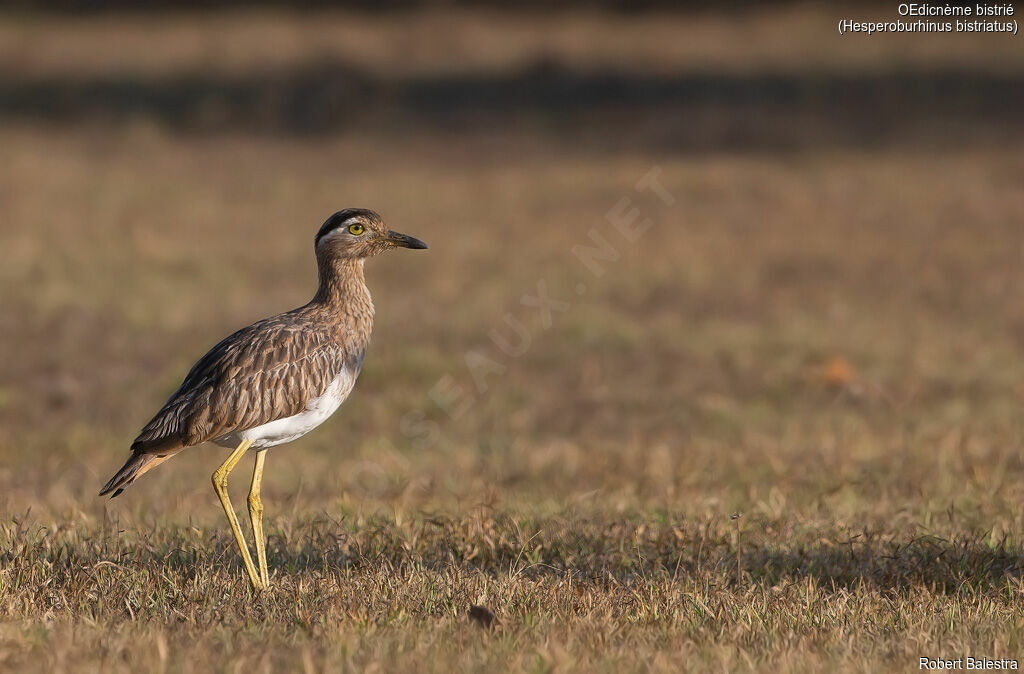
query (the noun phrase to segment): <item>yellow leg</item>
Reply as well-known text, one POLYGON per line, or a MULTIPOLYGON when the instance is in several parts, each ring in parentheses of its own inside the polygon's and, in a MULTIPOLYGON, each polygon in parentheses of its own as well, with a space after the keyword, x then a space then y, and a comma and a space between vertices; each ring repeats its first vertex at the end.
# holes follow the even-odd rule
POLYGON ((263 505, 261 499, 261 482, 267 449, 257 450, 250 492, 248 497, 249 515, 252 527, 260 576, 264 588, 269 588, 269 581, 263 527, 263 505))
POLYGON ((212 480, 214 488, 221 502, 230 524, 245 565, 247 573, 254 589, 261 589, 262 585, 246 544, 236 515, 228 494, 228 476, 253 442, 243 440, 218 469, 213 473, 212 480))

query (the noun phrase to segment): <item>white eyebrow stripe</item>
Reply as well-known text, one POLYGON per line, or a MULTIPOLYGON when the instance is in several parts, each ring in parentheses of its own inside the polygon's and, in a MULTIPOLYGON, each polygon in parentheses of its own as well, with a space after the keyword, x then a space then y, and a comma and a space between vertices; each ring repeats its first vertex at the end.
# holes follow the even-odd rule
POLYGON ((355 215, 347 219, 331 230, 327 233, 320 237, 317 247, 325 241, 337 235, 346 232, 347 227, 350 223, 354 224, 357 222, 361 224, 361 216, 355 215))

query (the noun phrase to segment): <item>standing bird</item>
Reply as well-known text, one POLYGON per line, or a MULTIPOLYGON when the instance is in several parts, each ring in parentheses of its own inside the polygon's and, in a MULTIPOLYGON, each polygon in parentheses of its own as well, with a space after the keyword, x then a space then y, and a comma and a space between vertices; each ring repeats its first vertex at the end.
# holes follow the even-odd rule
POLYGON ((269 583, 262 523, 261 481, 267 449, 297 439, 326 421, 349 395, 359 374, 371 332, 374 308, 363 274, 364 260, 391 248, 427 249, 427 244, 415 238, 389 230, 377 213, 364 209, 344 209, 329 217, 314 238, 320 285, 311 301, 297 309, 256 322, 222 340, 191 368, 181 385, 131 444, 132 456, 99 492, 115 497, 140 476, 186 448, 210 441, 233 450, 211 478, 230 524, 253 588, 266 589, 269 583), (227 490, 229 475, 248 449, 257 450, 248 504, 259 568, 254 565, 227 490))

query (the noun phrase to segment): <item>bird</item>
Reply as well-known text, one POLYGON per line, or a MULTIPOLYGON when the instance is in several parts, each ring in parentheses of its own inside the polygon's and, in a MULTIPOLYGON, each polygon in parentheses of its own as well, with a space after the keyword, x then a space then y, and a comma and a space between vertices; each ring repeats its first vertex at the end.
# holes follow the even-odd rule
POLYGON ((181 384, 131 443, 131 456, 98 493, 116 497, 141 476, 186 449, 209 441, 233 450, 212 475, 212 483, 230 525, 252 587, 257 591, 270 588, 263 527, 262 480, 267 449, 295 440, 325 422, 349 396, 360 373, 372 330, 374 306, 364 278, 364 260, 394 248, 427 249, 427 244, 416 238, 390 230, 380 215, 369 209, 349 208, 329 216, 313 239, 319 284, 311 301, 295 309, 255 322, 220 341, 190 369, 181 384), (254 471, 248 498, 248 508, 256 552, 254 564, 228 493, 228 476, 248 450, 255 450, 254 471))

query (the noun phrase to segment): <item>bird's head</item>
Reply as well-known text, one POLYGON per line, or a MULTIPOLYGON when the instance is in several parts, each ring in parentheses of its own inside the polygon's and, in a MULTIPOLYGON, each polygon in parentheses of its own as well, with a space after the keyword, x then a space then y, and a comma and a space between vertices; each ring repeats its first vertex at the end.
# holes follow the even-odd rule
POLYGON ((333 214, 324 223, 317 234, 315 241, 315 248, 318 255, 326 254, 334 258, 361 259, 373 256, 392 248, 400 247, 414 249, 427 249, 427 244, 413 237, 388 229, 380 215, 371 210, 358 208, 349 208, 333 214))

